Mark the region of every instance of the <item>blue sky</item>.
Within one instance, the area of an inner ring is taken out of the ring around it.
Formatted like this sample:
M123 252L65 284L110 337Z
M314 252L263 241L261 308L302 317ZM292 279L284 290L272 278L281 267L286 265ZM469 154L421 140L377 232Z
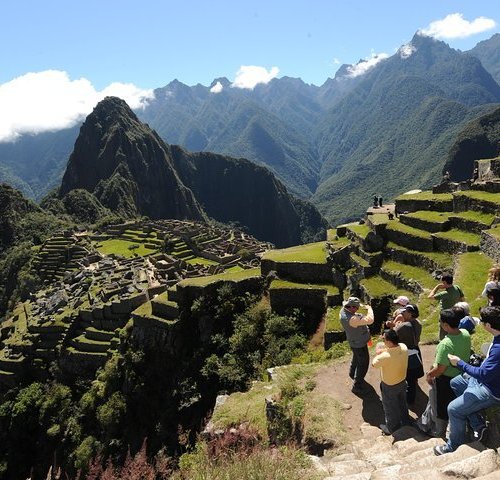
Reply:
M3 0L0 7L0 141L17 137L5 125L6 112L11 112L20 94L33 101L46 96L40 107L45 108L51 94L49 84L67 102L79 105L48 128L56 129L78 120L100 94L121 91L139 103L141 92L163 86L176 78L189 85L200 83L208 86L215 77L225 76L234 83L243 78L241 85L245 86L245 74L253 75L253 83L287 75L318 85L334 75L341 63L355 63L360 59L391 55L403 44L409 41L417 30L428 29L432 22L449 19L428 33L464 51L500 30L500 0L420 0L416 2L357 0L274 0L245 2L236 0L193 1L67 0ZM20 116L43 116L26 110L16 114ZM78 98L78 92L86 92L89 101ZM250 71L240 70L242 66L261 67ZM27 128L19 133L41 130Z

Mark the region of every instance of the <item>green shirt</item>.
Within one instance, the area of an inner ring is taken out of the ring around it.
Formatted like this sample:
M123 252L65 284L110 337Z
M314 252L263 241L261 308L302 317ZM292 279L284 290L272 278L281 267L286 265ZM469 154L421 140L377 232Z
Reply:
M441 309L448 309L454 306L458 302L460 298L464 296L462 291L459 286L453 285L445 290L439 292L434 295L434 299L439 300L440 302Z
M447 367L443 375L450 377L454 377L460 374L460 370L456 367L451 366L450 362L447 356L448 354L452 354L467 362L470 357L471 349L471 339L467 330L461 329L459 335L453 335L447 334L440 342L437 347L435 359L435 364L444 365L448 366Z

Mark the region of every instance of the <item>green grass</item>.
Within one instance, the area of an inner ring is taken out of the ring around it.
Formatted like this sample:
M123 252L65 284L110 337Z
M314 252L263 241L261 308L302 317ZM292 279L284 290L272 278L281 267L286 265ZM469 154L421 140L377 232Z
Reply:
M487 233L500 240L500 225L496 225L495 227L485 231L487 232Z
M435 194L430 191L425 191L413 194L401 195L396 198L396 201L401 200L419 200L439 202L447 202L452 200L453 198L452 194Z
M418 252L399 245L392 242L389 242L386 247L388 250L392 249L406 252L418 254L419 256L423 256L432 260L442 267L443 269L451 267L453 263L453 256L447 253L441 252Z
M122 256L126 258L134 257L134 253L140 256L146 256L156 252L156 249L152 249L146 248L144 244L136 242L120 239L110 239L101 241L94 245L101 254L108 255L113 254ZM138 245L138 248L132 250L128 248L133 245Z
M347 226L347 229L351 231L357 235L358 236L364 239L371 231L370 227L365 224L351 224Z
M424 211L417 211L405 215L405 216L422 220L429 222L436 223L443 223L447 221L449 217L450 213L448 212Z
M388 282L377 276L376 277L372 277L361 280L360 284L367 290L372 298L380 298L386 296L396 296L403 295L407 296L411 299L412 294L408 291L396 288L393 284Z
M327 255L326 248L326 242L322 241L322 242L313 243L291 247L286 249L270 250L264 254L263 259L271 260L277 262L289 262L310 263L325 264Z
M491 193L482 191L474 190L469 190L465 191L460 191L453 194L459 196L465 196L477 200L490 202L495 204L500 205L500 193Z
M340 237L337 239L328 240L329 245L335 250L338 250L346 246L351 244L351 241L346 237Z
M475 233L457 229L453 229L445 232L440 232L433 234L437 237L453 240L464 243L471 246L479 246L480 240L480 235Z
M387 231L391 230L400 232L416 237L421 238L430 239L431 237L429 232L411 227L401 223L402 222L391 222L387 227Z
M339 317L342 306L336 306L334 307L329 307L327 311L325 322L325 331L342 331L343 329Z
M382 267L385 270L396 272L401 272L402 276L407 279L412 279L419 283L424 289L431 289L437 284L437 280L432 277L427 270L414 266L404 264L390 260L389 261L385 261Z
M279 389L276 383L262 382L254 382L251 389L246 392L241 392L233 393L220 408L215 410L212 420L216 428L228 428L242 424L246 424L252 429L258 432L262 438L267 438L267 425L265 411L265 397L278 393Z
M457 217L476 222L484 224L490 226L493 222L495 218L495 215L482 212L474 211L466 211L462 212L454 213L449 216L453 217Z
M219 265L219 263L212 260L201 257L194 257L194 258L188 260L185 262L191 264L208 265Z
M471 315L478 316L480 307L486 306L487 301L481 295L484 285L487 280L488 270L493 267L494 261L480 252L469 252L459 256L457 260L457 266L454 277L454 283L460 286L464 294L466 301L470 304L471 310ZM477 351L482 343L491 341L491 335L486 332L480 325L476 330L476 332L472 337L473 348Z
M388 214L373 214L368 216L368 220L374 225L378 225L385 224L389 222L389 218Z
M326 289L328 294L338 294L339 292L338 288L334 285L322 284L313 284L309 283L307 284L301 283L297 283L285 280L277 279L279 280L274 280L271 284L270 289Z
M361 257L356 254L351 252L350 257L351 255L351 258L354 262L355 263L362 267L369 267L369 263Z
M313 467L310 460L304 451L291 446L269 449L265 448L261 445L251 448L245 448L241 451L230 449L221 452L218 458L214 458L209 452L208 444L200 442L194 452L184 454L180 459L179 470L169 477L173 480L296 480L319 480L326 476L318 473Z
M258 266L257 268L245 269L238 271L225 272L221 274L214 275L194 278L188 278L181 281L178 285L182 287L189 286L204 286L208 285L217 281L238 281L254 277L259 277L261 274L260 268Z

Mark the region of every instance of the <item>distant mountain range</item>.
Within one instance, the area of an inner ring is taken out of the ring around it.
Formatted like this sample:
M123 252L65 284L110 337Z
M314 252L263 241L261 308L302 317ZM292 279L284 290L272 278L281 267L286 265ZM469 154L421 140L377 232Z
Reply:
M234 88L226 78L215 79L210 86L196 85L190 88L176 80L155 91L155 98L145 110L136 112L140 120L147 122L168 144L179 144L191 151L208 151L247 159L269 168L286 186L291 193L310 200L332 224L357 218L363 213L375 192L388 200L409 189L426 188L439 181L445 165L449 168L449 154L459 135L468 123L494 110L500 102L499 74L500 70L500 35L495 35L466 53L452 49L445 43L418 34L391 57L380 62L361 76L353 76L353 66L343 65L333 79L328 79L321 87L305 84L302 80L284 77L249 90ZM58 184L77 135L77 128L50 134L24 137L15 144L0 144L0 179L20 188L28 195L38 198ZM196 155L192 154L188 163L194 164Z

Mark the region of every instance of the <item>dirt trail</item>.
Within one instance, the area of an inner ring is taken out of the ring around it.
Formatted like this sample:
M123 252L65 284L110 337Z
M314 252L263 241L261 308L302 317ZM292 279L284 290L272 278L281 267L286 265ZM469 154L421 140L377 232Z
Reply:
M348 375L350 362L350 355L348 359L323 368L319 371L316 377L316 391L330 395L344 405L343 417L348 436L351 441L361 438L360 425L365 422L377 427L384 422L384 417L382 405L380 398L380 372L371 366L365 379L370 384L363 395L356 395L351 392L352 382ZM416 419L423 411L427 404L427 395L429 387L424 378L420 378L415 405L410 410L411 415ZM428 371L434 358L436 345L420 345L423 358L425 371Z

